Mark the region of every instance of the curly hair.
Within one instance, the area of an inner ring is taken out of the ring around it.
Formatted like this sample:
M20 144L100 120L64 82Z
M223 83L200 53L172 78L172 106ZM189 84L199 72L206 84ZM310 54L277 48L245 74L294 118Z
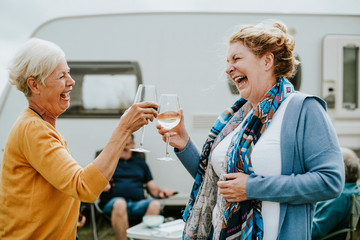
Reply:
M260 23L256 25L247 25L242 28L230 36L229 44L240 41L247 47L251 50L254 55L261 57L268 52L271 52L274 56L274 73L276 78L282 77L289 78L293 77L296 72L296 68L299 63L299 61L295 59L295 55L293 51L295 47L295 41L293 37L287 33L287 29L285 25L275 20L272 25L269 25L264 23Z

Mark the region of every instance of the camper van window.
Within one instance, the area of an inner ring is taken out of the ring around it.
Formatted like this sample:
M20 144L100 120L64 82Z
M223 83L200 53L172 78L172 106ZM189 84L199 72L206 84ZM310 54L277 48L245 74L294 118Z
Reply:
M68 118L118 118L133 102L138 84L142 82L141 79L140 69L137 63L126 62L96 63L79 63L69 62L72 78L76 81L72 91L70 94L71 97L70 108L59 117Z
M135 95L136 87L136 79L135 75L84 75L83 82L82 90L83 94L83 107L88 110L95 109L125 109L129 107L132 103Z
M347 46L343 48L343 108L350 110L354 110L358 108L359 99L358 96L358 78L359 68L358 70L359 62L359 47L349 47Z

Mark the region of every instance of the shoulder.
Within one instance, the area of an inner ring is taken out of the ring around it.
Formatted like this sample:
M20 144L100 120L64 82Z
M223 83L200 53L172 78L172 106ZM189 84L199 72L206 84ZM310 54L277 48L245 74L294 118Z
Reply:
M25 135L29 134L33 132L36 133L40 131L47 130L50 128L46 126L46 122L43 121L40 117L35 114L32 113L30 109L25 109L25 110L21 112L18 118L14 124L13 129L14 130Z
M289 137L294 135L298 132L303 132L304 128L309 129L315 129L320 125L324 125L325 121L327 123L330 121L327 115L326 110L326 104L324 100L317 96L307 94L300 92L296 92L290 100L286 108L282 124L282 134ZM330 123L328 124L330 128Z
M301 92L296 92L292 98L290 100L286 109L285 116L285 118L289 118L294 121L302 116L306 116L310 115L315 116L322 116L326 115L326 102L318 96L306 94Z
M37 114L33 113L31 110L25 109L20 115L18 119L14 125L12 130L14 135L20 138L25 142L30 144L34 144L46 141L50 141L48 145L60 143L62 145L66 144L66 141L62 135L49 123L40 118Z
M319 96L307 94L302 92L296 92L293 97L289 103L289 105L293 106L294 105L298 105L302 107L312 106L313 107L321 107L325 110L327 109L326 102L321 98Z

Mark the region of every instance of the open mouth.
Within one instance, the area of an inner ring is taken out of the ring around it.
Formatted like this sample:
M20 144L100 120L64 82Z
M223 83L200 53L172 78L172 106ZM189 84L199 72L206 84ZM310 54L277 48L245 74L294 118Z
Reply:
M70 96L69 92L65 93L60 94L60 96L62 99L68 101L66 100L70 100Z
M245 76L241 76L236 78L235 77L235 81L239 83L244 80L248 78Z
M239 87L243 86L247 81L247 76L239 76L241 77L237 77L233 80L240 85L239 86Z

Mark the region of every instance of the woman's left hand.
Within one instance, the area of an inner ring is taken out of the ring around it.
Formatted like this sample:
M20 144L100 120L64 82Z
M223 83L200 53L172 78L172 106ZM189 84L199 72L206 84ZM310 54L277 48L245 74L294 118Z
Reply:
M233 173L225 174L224 176L226 180L227 181L218 181L217 185L218 185L220 193L228 202L241 202L247 200L246 189L246 182L249 175L239 172L237 173Z

